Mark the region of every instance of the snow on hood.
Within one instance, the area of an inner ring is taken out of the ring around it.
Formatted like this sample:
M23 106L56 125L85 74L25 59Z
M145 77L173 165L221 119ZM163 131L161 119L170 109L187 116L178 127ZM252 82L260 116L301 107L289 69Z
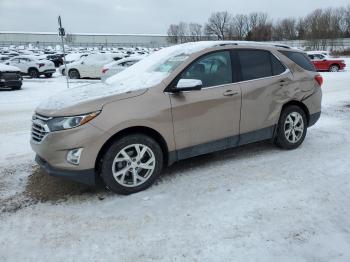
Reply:
M116 75L107 79L106 84L92 84L69 89L44 101L39 105L38 110L59 110L77 104L110 96L149 88L159 84L172 73L166 70L159 70L159 66L174 57L191 54L221 43L216 41L202 41L204 42L187 43L162 49L154 53Z
M18 72L21 70L18 67L6 65L4 64L0 64L0 73L1 71L4 72Z

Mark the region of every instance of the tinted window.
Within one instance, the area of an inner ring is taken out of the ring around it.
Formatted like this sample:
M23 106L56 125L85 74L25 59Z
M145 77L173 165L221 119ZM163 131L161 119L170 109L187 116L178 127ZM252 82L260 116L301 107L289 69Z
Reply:
M270 52L261 50L238 50L238 55L240 62L241 66L242 78L243 81L272 76L271 63L270 56Z
M184 72L182 74L180 78L185 79L196 79L202 81L204 87L216 86L225 84L232 83L232 71L231 66L230 51L220 51L222 52L217 52L206 55L201 58L195 62Z
M279 51L282 53L294 62L304 69L310 71L316 71L314 66L306 54L298 52L286 51Z
M274 55L270 54L271 58L272 74L275 75L279 75L283 73L283 71L284 73L286 69L285 67Z

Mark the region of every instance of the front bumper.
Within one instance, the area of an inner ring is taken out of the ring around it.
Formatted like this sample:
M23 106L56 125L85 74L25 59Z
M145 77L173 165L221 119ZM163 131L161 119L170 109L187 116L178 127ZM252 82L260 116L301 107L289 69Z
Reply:
M37 161L50 175L65 178L90 185L94 185L94 173L96 161L100 150L105 142L108 138L109 134L87 123L85 125L75 128L67 130L49 133L43 138L41 142L34 141L32 136L30 143L33 150L37 156ZM76 148L83 148L79 163L78 165L73 165L67 161L67 155L69 151Z
M45 172L52 176L66 179L81 183L88 185L93 186L96 184L96 177L94 169L78 170L68 170L55 168L53 167L47 162L42 158L39 156L37 154L35 160Z

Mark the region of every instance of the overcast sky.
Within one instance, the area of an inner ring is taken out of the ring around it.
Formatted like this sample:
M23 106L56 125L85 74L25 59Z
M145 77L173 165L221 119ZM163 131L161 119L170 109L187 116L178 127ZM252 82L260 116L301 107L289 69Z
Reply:
M165 34L169 24L181 21L205 23L212 12L226 10L234 14L256 12L266 12L273 18L280 18L292 16L302 16L317 8L346 6L350 0L295 0L291 1L275 0L242 0L238 1L230 0L0 0L0 31L34 31L55 32L57 28L57 15L61 14L66 31L72 33L144 33Z

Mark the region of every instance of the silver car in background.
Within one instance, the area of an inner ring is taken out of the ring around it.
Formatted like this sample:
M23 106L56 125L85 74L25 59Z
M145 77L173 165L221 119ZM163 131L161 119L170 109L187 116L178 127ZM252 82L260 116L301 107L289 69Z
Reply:
M116 61L114 61L110 63L105 65L102 69L102 73L101 80L104 81L108 78L114 75L119 73L132 65L138 62L144 58L144 56L131 56L133 57L129 57Z

